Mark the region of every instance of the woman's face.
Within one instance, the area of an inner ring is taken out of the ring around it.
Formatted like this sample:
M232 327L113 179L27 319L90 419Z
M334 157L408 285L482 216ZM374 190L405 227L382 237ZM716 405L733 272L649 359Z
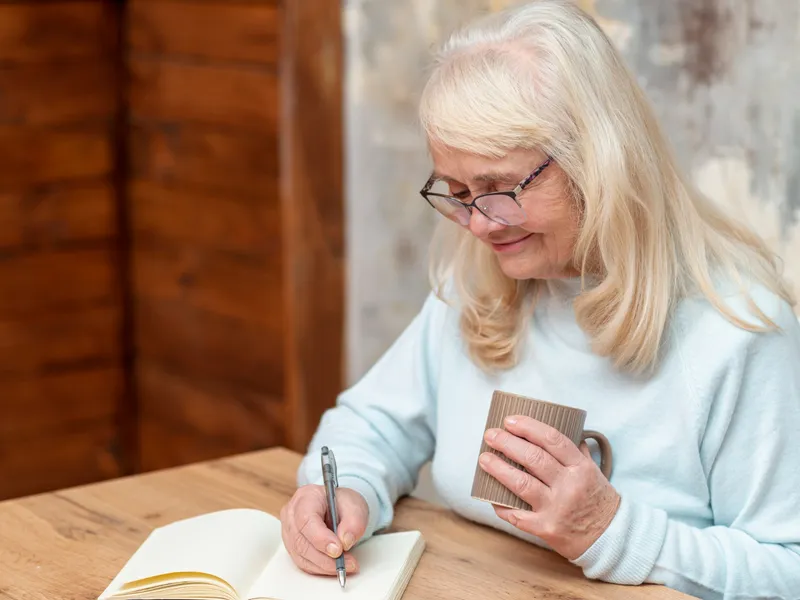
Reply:
M573 262L573 249L579 226L579 215L568 191L566 177L555 161L551 162L520 194L518 200L525 213L524 221L520 225L510 226L492 221L474 207L468 225L468 230L494 252L504 273L514 279L541 279L571 277L577 275ZM436 175L447 180L452 195L467 203L480 194L496 191L511 191L521 181L546 160L547 156L538 151L526 150L513 151L500 160L434 146L430 146Z

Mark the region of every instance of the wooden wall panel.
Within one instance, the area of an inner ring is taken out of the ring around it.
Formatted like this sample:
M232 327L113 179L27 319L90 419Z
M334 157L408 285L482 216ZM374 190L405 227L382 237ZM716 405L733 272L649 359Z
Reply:
M143 395L161 395L170 397L171 402L153 403L142 423L144 438L158 437L162 440L160 444L147 444L142 446L142 461L154 469L218 456L235 452L245 452L271 445L282 436L282 420L283 400L279 395L271 396L260 393L243 391L242 387L224 383L220 379L199 374L191 379L178 376L150 361L142 361L139 368L139 387Z
M111 182L114 171L114 122L117 115L113 37L114 15L107 3L88 1L0 3L0 145L4 154L0 164L0 312L0 498L42 491L113 476L121 472L117 417L123 389L120 326L121 318L115 196Z
M281 82L283 102L281 116L281 188L285 274L284 301L287 308L286 328L287 398L287 445L298 451L304 450L324 411L334 403L343 383L343 334L344 324L345 238L343 189L342 72L341 3L322 0L310 0L306 2L287 2L284 7Z
M274 147L277 122L277 77L273 68L246 68L241 66L217 65L210 62L202 64L189 64L150 57L146 59L138 58L134 55L129 64L131 75L130 101L136 118L164 122L184 122L229 127L248 132L255 132L271 137Z
M133 288L139 413L141 418L141 469L151 469L283 443L283 285L278 187L278 146L277 7L271 1L251 4L216 1L155 2L131 0L129 18L130 196L133 255Z
M222 2L194 2L189 4L184 0L160 0L156 2L135 2L131 5L128 19L130 30L129 44L136 53L209 59L219 61L249 62L265 65L277 64L279 55L278 38L280 12L278 7L262 1L257 5L240 5L234 10L225 10Z
M109 56L109 15L105 3L94 0L82 0L51 2L31 0L0 4L0 64L62 62L79 59L96 59Z

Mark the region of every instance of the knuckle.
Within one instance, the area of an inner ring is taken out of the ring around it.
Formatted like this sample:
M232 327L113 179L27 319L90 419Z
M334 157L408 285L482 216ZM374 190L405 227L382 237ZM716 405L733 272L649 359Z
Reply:
M293 545L294 551L300 556L304 557L308 552L310 548L310 543L306 537L302 533L298 531L294 536Z
M531 479L529 476L523 474L516 477L514 488L517 494L521 496L527 494L530 489L530 485Z
M547 442L555 447L560 448L566 446L567 438L560 432L554 428L548 428L545 433L545 439Z
M526 465L537 465L543 462L544 457L543 450L539 447L530 443L524 452L523 459Z

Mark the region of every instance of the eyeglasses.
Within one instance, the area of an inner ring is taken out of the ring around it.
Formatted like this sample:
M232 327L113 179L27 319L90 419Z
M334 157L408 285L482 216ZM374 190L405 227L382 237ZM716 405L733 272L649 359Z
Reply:
M489 219L502 225L513 226L523 223L528 217L519 202L518 195L551 163L552 158L548 157L546 161L540 165L520 182L513 190L505 192L491 192L477 196L470 202L466 202L455 197L450 194L449 186L446 182L431 175L420 193L432 207L447 218L465 227L469 225L473 206Z

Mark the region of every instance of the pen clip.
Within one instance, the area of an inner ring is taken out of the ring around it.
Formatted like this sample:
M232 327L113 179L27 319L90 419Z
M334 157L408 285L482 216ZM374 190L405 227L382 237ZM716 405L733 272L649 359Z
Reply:
M333 487L339 487L337 467L335 457L333 451L326 446L323 446L321 453L321 459L323 474L326 472L326 467L328 467L331 476Z
M338 475L337 466L335 458L333 451L329 449L330 460L332 468L333 479L333 483L334 487L339 488Z

